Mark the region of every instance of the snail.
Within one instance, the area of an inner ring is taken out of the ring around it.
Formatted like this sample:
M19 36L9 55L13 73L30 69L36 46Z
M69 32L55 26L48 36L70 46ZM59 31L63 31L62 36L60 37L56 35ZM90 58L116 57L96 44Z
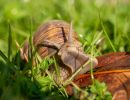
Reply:
M54 56L59 60L57 60L60 65L60 76L64 79L62 80L66 79L79 69L80 67L84 66L84 68L78 73L81 74L86 73L90 68L90 64L91 62L93 66L96 66L98 62L97 61L95 58L90 61L90 63L86 64L85 64L88 60L92 58L90 55L84 53L81 43L79 42L77 34L74 31L72 27L72 24L68 24L67 22L60 20L53 20L41 26L40 27L36 32L33 37L33 44L36 50L43 60L45 57L49 57ZM29 43L27 42L26 41L22 49L21 50L21 59L28 61L28 53ZM52 69L53 71L53 68Z

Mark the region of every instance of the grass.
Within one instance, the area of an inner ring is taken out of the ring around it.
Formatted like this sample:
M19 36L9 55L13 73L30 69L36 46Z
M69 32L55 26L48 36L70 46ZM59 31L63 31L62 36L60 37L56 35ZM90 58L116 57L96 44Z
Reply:
M19 52L19 48L16 47L15 42L16 41L22 46L23 42L27 39L31 42L32 34L37 30L38 26L45 22L49 21L53 19L59 19L64 20L69 22L73 21L73 27L77 33L83 45L85 52L90 54L94 56L98 56L109 52L130 51L130 39L129 41L130 33L130 15L129 11L130 7L130 3L126 3L126 0L115 0L115 2L111 2L110 0L104 1L106 0L61 0L63 1L55 0L12 0L0 0L0 82L1 80L0 87L0 99L6 100L9 99L15 100L20 99L22 100L27 99L50 99L54 98L59 99L77 99L76 95L78 95L79 91L84 93L80 98L87 98L91 93L91 97L89 97L89 100L96 100L106 98L110 99L110 95L107 91L106 87L103 83L99 83L94 81L92 85L85 90L80 89L72 83L75 88L75 96L71 97L68 97L64 88L64 86L56 84L52 77L47 71L48 67L54 62L56 66L55 59L49 59L41 60L34 51L32 45L32 50L30 58L29 63L25 65L20 62L19 57L20 56ZM33 55L37 57L40 63L35 67L32 66L32 59ZM93 74L93 70L91 70L92 76ZM100 96L104 93L104 97ZM44 74L47 73L47 76Z

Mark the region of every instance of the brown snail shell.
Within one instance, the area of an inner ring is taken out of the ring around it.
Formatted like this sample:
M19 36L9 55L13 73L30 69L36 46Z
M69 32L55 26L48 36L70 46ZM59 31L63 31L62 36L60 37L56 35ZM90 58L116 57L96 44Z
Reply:
M59 50L64 43L67 42L69 34L70 24L66 23L65 21L59 20L55 20L48 22L41 26L40 27L36 33L34 34L33 43L34 45L37 49L39 53L39 55L43 58L47 56L52 55L58 50L55 49L58 49ZM76 47L82 49L81 47L81 43L79 41L76 33L74 31L73 40Z

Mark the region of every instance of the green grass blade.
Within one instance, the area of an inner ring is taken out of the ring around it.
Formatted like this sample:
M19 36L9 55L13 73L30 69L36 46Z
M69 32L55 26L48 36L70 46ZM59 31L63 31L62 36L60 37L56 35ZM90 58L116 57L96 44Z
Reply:
M108 40L114 52L116 52L116 50L114 46L109 37L103 25L103 23L101 23L102 25L103 30L106 36L106 37Z
M33 53L33 49L32 36L32 18L30 18L30 31L29 44L29 49L28 53L29 51L28 55L29 53L29 58L30 66L33 66L33 55L34 57Z
M11 57L12 49L12 38L11 25L9 23L9 28L8 32L9 30L8 34L9 32L8 37L8 59L11 60L10 57Z
M0 50L0 56L7 62L9 62L9 60L4 53Z
M111 46L114 52L116 52L116 50L108 35L105 28L104 27L100 14L100 10L99 12L99 17L101 25L102 28L105 35Z
M55 57L53 55L54 65L56 73L57 77L58 75L58 81L60 78L60 72L58 64L56 61Z
M29 40L31 48L32 46L32 16L30 19L30 35Z

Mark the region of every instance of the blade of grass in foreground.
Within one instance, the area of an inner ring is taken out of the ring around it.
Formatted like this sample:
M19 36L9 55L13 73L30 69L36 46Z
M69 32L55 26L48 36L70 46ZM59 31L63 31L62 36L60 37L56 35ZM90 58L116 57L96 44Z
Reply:
M12 48L11 50L12 44L12 37L11 26L9 22L9 28L8 32L9 30L8 34L9 32L8 37L8 56L9 62L11 60L10 56L11 58Z
M17 70L14 64L11 62L10 61L8 58L9 57L5 57L7 56L0 50L0 55L7 64L8 66L5 67L11 70L10 71L16 72L15 71ZM11 66L11 67L10 68L10 66Z
M91 65L90 66L91 79L94 85L94 80L93 69L93 65L90 60ZM92 44L91 55L92 57L94 54L94 44Z
M11 62L9 60L4 53L0 50L0 56L7 62Z

